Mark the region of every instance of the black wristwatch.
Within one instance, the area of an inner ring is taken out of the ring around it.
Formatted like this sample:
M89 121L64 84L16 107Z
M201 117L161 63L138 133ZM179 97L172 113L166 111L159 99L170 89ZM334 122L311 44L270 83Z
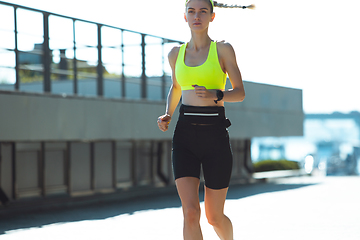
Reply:
M216 90L216 92L217 100L214 100L214 101L217 105L217 102L222 100L224 96L224 92L220 90Z

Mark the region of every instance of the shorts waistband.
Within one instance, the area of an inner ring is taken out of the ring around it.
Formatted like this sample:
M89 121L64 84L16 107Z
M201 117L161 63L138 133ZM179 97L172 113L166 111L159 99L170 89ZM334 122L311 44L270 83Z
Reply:
M179 113L180 111L179 121L182 121L194 124L199 124L224 125L227 127L231 125L229 120L225 118L225 108L222 106L217 107L197 106L182 105L180 106Z
M217 107L216 105L215 107L209 106L211 107L203 106L197 106L183 105L183 103L180 107L180 115L197 116L205 116L214 117L218 116L223 117L225 116L225 108L222 106Z

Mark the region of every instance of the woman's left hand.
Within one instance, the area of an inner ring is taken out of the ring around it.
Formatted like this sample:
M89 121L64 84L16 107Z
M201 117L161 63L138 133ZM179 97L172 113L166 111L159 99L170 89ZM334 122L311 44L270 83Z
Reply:
M198 97L203 98L207 98L215 100L217 99L216 94L216 90L209 90L204 87L205 86L192 85L193 88L194 86L194 90L197 96Z

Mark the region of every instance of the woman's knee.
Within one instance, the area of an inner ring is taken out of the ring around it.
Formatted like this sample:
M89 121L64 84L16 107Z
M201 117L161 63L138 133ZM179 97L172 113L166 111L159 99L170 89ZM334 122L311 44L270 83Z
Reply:
M215 214L207 213L206 215L208 223L213 226L216 227L221 225L224 220L225 215L223 214Z
M199 222L200 221L200 217L201 213L200 207L187 207L183 209L184 214L184 218L186 222L191 223Z

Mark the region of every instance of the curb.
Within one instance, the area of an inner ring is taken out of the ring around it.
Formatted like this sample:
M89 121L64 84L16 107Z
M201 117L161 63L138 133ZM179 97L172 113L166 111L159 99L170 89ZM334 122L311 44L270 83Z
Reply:
M252 174L252 178L257 180L261 180L265 181L268 179L279 178L290 177L294 177L308 175L308 174L304 169L301 169L297 170L281 170L262 172L257 172Z

